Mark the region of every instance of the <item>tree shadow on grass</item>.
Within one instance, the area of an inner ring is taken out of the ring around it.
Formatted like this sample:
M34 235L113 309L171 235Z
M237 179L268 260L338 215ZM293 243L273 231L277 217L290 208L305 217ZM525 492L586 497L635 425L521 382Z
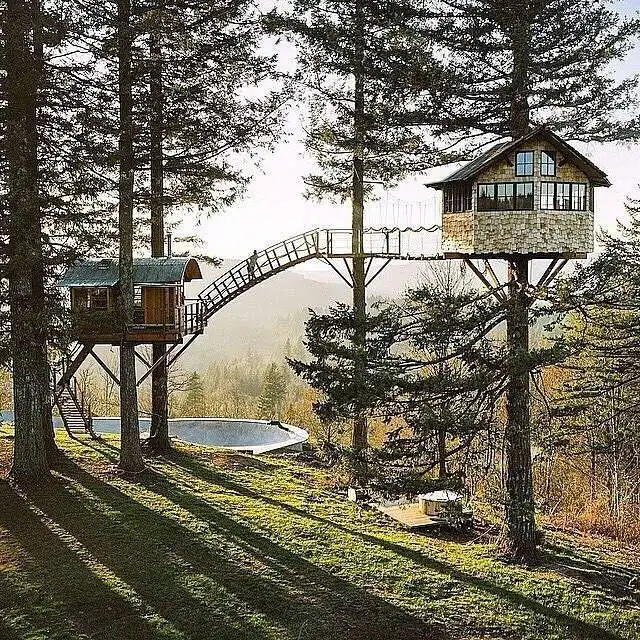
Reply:
M62 473L85 488L83 498L60 482L28 491L29 498L52 519L78 539L89 552L129 585L153 610L191 638L263 639L271 633L281 638L372 640L396 637L406 640L444 640L444 635L432 625L338 577L334 576L218 511L197 512L195 498L177 488L164 478L150 472L141 476L137 485L181 503L200 519L192 525L203 528L201 537L174 519L146 506L110 485L99 480L68 460Z
M578 639L609 640L622 640L622 636L596 625L579 619L546 605L523 594L471 574L466 573L444 562L427 557L421 552L348 527L270 497L232 481L227 476L203 464L193 457L176 451L172 457L172 462L201 480L219 485L246 497L261 501L289 512L297 516L323 523L352 536L356 536L365 541L399 555L413 562L509 602L518 607L522 607L555 623L565 627Z
M6 530L28 557L18 571L20 590L10 586L8 578L0 582L0 601L5 612L11 609L22 610L20 625L29 627L30 637L47 637L61 631L89 634L95 638L116 637L102 634L112 626L127 617L131 622L119 637L144 640L153 637L154 630L127 599L115 592L97 575L56 535L43 523L20 496L6 482L0 482L0 527ZM0 621L0 639L23 637Z
M624 566L605 562L590 557L585 553L578 553L575 549L560 543L546 543L543 557L544 565L565 576L599 589L613 597L629 597L631 603L638 597L632 588L627 587L630 579L638 573Z

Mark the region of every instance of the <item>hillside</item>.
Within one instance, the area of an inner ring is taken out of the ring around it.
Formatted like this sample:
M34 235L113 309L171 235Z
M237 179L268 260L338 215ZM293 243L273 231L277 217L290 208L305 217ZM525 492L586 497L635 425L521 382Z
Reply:
M284 640L406 640L555 639L632 640L640 636L640 607L625 585L633 571L640 570L638 552L585 546L583 539L555 535L547 540L543 565L534 569L507 566L498 560L491 539L477 531L471 539L404 532L378 513L349 504L334 489L329 473L284 456L255 458L181 444L171 459L148 459L149 469L132 483L115 474L117 440L73 442L60 434L66 456L51 484L21 492L0 481L0 639L11 640L26 638L143 640L147 639ZM8 468L9 440L0 436L0 468Z

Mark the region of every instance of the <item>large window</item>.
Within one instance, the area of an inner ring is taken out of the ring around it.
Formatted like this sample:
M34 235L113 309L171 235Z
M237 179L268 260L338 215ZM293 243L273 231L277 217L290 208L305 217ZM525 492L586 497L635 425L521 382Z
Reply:
M472 207L472 185L456 185L446 187L444 194L444 211L447 213L471 211Z
M496 211L529 210L533 209L533 183L508 183L500 183L478 184L478 196L477 207L478 211Z
M546 151L542 150L540 157L540 176L556 176L556 155L555 151Z
M541 191L540 208L544 210L569 210L584 211L588 209L587 185L580 183L561 183L541 182Z
M515 176L533 176L534 158L534 151L521 151L516 153L515 160Z

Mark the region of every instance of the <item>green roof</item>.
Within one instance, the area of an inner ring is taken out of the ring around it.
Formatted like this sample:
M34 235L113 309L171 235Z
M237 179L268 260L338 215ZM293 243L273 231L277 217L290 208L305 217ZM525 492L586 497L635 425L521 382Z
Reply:
M164 257L160 258L134 258L133 271L134 285L164 285L179 284L202 278L201 272L197 262L194 258ZM71 266L58 283L57 287L102 287L115 285L119 280L118 260L113 258L84 261Z

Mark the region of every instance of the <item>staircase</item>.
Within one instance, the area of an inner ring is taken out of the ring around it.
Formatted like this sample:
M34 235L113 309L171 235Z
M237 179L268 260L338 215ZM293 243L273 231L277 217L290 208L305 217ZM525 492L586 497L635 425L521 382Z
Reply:
M52 394L54 403L58 410L64 426L70 436L87 433L93 438L97 437L93 430L91 407L78 385L74 374L91 349L92 345L79 345L71 352L70 356L59 361L51 366L52 380Z

